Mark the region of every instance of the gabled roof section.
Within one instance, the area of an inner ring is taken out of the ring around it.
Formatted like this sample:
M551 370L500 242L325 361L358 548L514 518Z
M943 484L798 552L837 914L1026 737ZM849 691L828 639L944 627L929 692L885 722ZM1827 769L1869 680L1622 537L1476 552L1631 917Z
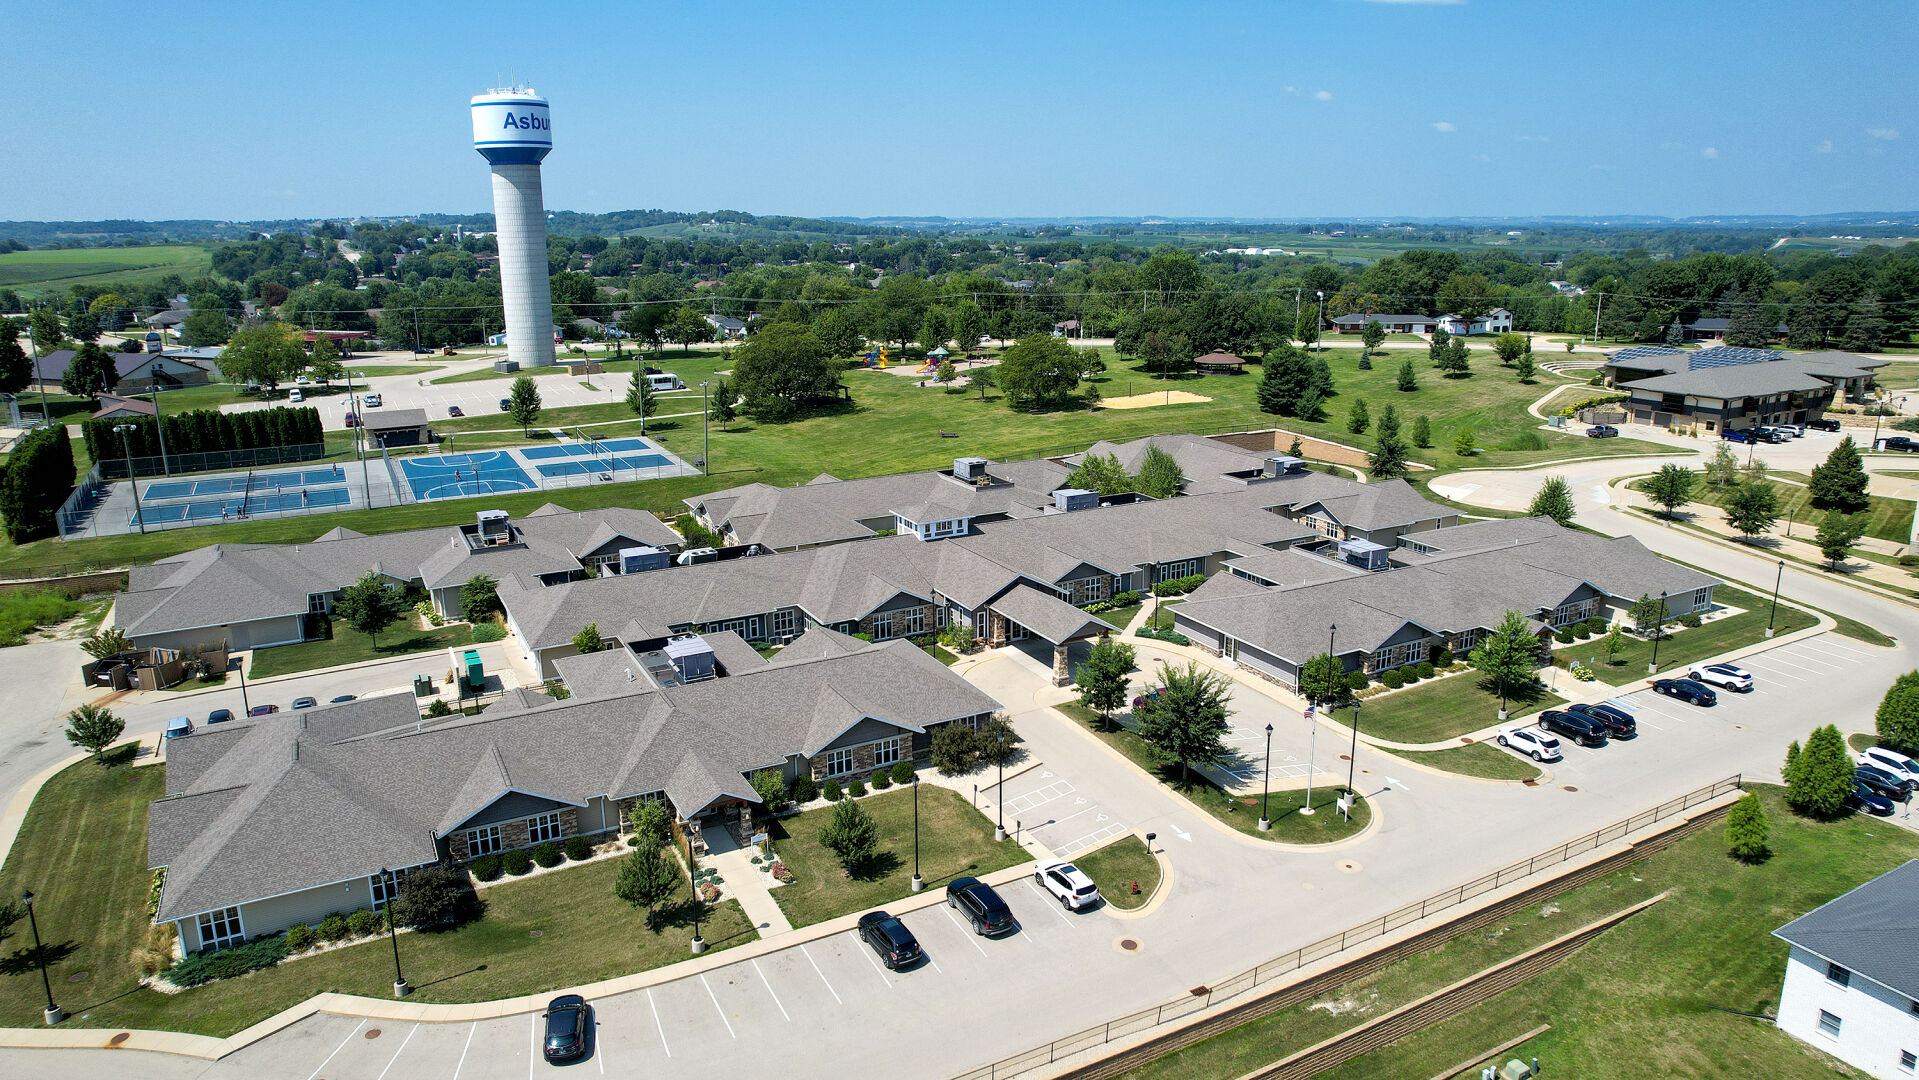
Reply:
M1776 929L1773 935L1861 975L1911 1000L1919 1001L1919 956L1912 948L1919 936L1919 861L1913 859Z
M1022 626L1035 635L1051 643L1058 644L1079 638L1117 632L1119 628L1087 613L1054 595L1026 585L1019 585L991 604L992 609Z

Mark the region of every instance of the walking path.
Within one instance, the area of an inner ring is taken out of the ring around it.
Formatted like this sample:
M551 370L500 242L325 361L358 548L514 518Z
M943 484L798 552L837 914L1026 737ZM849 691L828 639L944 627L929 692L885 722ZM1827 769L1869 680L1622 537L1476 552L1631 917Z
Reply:
M702 861L704 865L718 871L727 894L738 901L749 920L764 937L791 931L793 927L771 894L769 883L770 874L752 861L758 849L736 845L729 829L709 827L702 829L707 845L707 853Z

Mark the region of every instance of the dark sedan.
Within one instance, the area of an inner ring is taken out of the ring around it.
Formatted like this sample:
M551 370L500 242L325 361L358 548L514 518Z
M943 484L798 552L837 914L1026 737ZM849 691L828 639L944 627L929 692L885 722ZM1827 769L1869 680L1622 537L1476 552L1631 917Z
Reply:
M351 694L344 694L332 698L329 703L336 704L350 702L356 700L356 696Z
M1614 706L1603 704L1576 704L1568 706L1567 711L1582 715L1605 726L1610 737L1617 739L1630 739L1636 737L1636 722L1633 716Z
M947 888L947 904L965 915L977 935L992 936L1012 930L1016 925L1012 912L991 886L973 877L959 877L950 882Z
M448 405L448 413L449 417L464 417L464 411L459 405Z
M879 956L886 969L897 970L917 962L924 954L913 933L898 919L882 909L861 915L858 925L859 935Z
M1819 418L1809 420L1806 426L1813 429L1832 432L1841 430L1841 423L1835 419Z
M261 717L279 712L279 707L274 704L264 704L259 706L254 706L249 709L247 715L250 717Z
M1912 782L1896 776L1889 772L1870 765L1858 765L1854 771L1854 780L1881 796L1898 801L1904 801L1911 796L1913 786Z
M573 1060L586 1052L590 1012L585 1000L580 995L564 995L551 1000L544 1015L545 1028L542 1044L544 1058L549 1061Z
M1855 782L1845 801L1846 806L1877 816L1890 817L1895 811L1895 803L1877 794L1863 784Z
M1557 710L1547 710L1538 717L1537 724L1541 729L1567 737L1580 744L1591 747L1600 747L1607 743L1609 736L1606 725L1583 714Z
M1753 443L1755 440L1751 433L1744 430L1725 429L1721 431L1721 440L1740 443Z
M1716 692L1700 683L1689 679L1658 679L1653 684L1653 689L1657 693L1678 699L1699 707L1710 707L1716 705Z
M308 696L302 696L293 700L290 707L294 710L299 711L311 709L317 707L317 701L314 697Z
M210 725L231 721L234 717L231 710L222 708L214 710L209 713L206 723Z

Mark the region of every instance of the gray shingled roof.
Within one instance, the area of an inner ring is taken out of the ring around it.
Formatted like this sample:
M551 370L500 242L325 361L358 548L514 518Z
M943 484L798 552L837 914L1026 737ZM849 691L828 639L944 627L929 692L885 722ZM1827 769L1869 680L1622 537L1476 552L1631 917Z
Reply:
M366 410L362 422L363 426L370 431L377 431L426 426L428 419L424 409L398 408L400 409Z
M1919 936L1919 860L1911 860L1774 930L1774 936L1857 973L1909 999L1919 1002L1919 955L1911 948Z
M1242 481L1224 479L1226 473L1261 469L1266 458L1273 455L1244 450L1207 437L1185 434L1173 434L1147 437L1124 443L1097 442L1083 454L1072 456L1064 460L1076 467L1092 456L1114 455L1128 472L1137 473L1141 468L1148 448L1157 447L1174 458L1186 479L1181 491L1186 495L1204 494L1237 489L1244 486Z
M1830 383L1794 364L1762 364L1737 365L1679 372L1621 384L1619 388L1628 391L1646 391L1663 394L1685 395L1725 399L1786 393L1816 391L1828 388Z
M1018 585L992 603L993 610L1014 621L1042 639L1055 644L1104 632L1118 632L1119 628L1085 612L1051 593L1043 592L1029 585Z

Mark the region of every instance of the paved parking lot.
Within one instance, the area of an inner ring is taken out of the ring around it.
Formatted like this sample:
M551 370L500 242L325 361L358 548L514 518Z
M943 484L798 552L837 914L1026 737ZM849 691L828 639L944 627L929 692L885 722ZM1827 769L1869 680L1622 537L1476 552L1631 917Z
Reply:
M1316 751L1323 749L1336 759L1337 749L1310 747L1307 742L1313 737L1313 730L1301 716L1266 697L1243 687L1236 687L1232 694L1233 714L1229 731L1223 739L1228 751L1215 763L1220 772L1236 781L1241 790L1249 790L1259 784L1267 771L1266 724L1270 723L1275 727L1271 755L1270 779L1274 781L1303 780L1312 769L1308 763ZM1153 682L1143 682L1129 688L1129 696L1140 695L1153 687ZM1321 756L1316 763L1322 773L1329 767L1327 758Z
M1039 768L1007 782L1004 809L1009 832L1018 826L1044 844L1058 856L1067 858L1128 831L1130 827L1110 805L1101 802L1066 778L1047 768Z

